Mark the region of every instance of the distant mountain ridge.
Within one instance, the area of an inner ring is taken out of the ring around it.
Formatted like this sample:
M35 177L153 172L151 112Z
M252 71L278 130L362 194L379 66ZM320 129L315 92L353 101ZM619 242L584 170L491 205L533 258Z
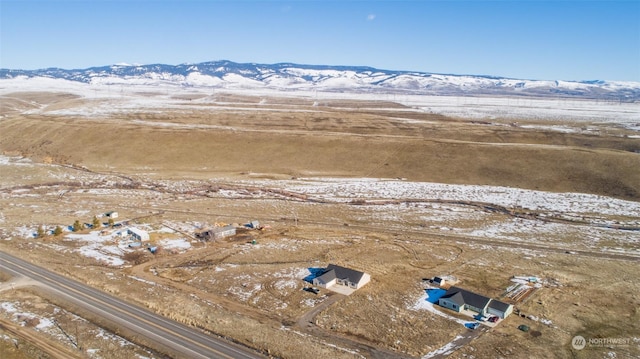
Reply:
M640 82L603 81L599 80L591 81L524 80L490 76L441 74L423 72L383 70L364 66L305 65L289 63L265 64L243 63L222 60L192 64L169 65L163 64L137 65L122 64L71 70L55 68L27 70L0 69L0 79L45 77L93 84L142 85L170 84L188 87L193 86L202 87L256 89L262 88L286 91L297 90L312 90L366 93L422 94L427 95L485 95L584 98L633 102L640 101Z

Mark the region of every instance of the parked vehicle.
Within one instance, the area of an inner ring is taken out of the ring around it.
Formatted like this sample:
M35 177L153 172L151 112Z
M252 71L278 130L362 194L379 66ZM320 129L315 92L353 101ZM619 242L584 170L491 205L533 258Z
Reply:
M304 288L303 289L303 290L316 294L316 295L319 294L320 290L317 288L310 287L306 287Z
M528 326L523 324L524 325L520 325L519 324L518 329L524 332L528 332L529 331L529 327Z
M472 330L473 330L477 329L480 325L480 323L479 322L475 322L473 323L469 323L465 325L468 328Z

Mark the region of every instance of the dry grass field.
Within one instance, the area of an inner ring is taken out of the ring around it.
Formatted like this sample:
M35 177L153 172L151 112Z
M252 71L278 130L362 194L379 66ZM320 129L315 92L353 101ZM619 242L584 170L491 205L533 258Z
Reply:
M640 139L625 137L629 131L601 124L573 124L579 129L588 125L596 129L587 133L566 133L525 128L507 119L492 122L456 119L405 109L396 104L344 101L317 106L301 100L277 101L270 99L263 105L258 97L223 97L223 106L212 106L207 102L182 109L131 109L106 114L78 115L55 112L60 108L81 106L80 113L107 106L103 103L87 103L65 94L27 94L5 94L3 108L15 109L10 104L23 96L29 105L45 106L43 110L30 115L8 116L2 119L2 150L8 153L18 153L32 158L82 166L101 171L114 171L131 174L159 174L166 177L202 178L239 175L245 173L262 173L274 176L339 176L392 178L401 177L413 181L495 185L542 190L592 193L636 200L640 198L640 160L635 151L640 151Z
M486 120L447 117L389 101L253 96L217 93L142 91L127 96L144 99L138 107L115 98L93 98L70 93L40 92L5 93L0 99L0 250L19 256L182 322L237 341L273 357L398 358L436 357L445 353L453 358L491 357L631 358L640 356L640 168L640 139L633 130L604 121L532 120L505 117ZM56 357L56 350L69 350L80 357L101 358L164 357L163 352L31 285L7 290L12 277L0 276L0 358ZM449 311L424 307L425 277L453 275L464 288L500 299L514 276L538 276L543 286L516 307L523 316L514 314L491 329L467 330ZM77 219L91 224L92 216L116 209L120 219L150 231L152 244L162 249L156 253L122 247L109 229L101 236L92 230L33 238L38 227L69 226ZM311 270L333 263L368 272L373 281L347 297L322 289L318 295L303 290ZM239 229L236 235L219 241L203 242L192 237L196 228L217 223L246 223L255 218L267 227L262 230ZM626 344L573 349L570 342L576 334L588 338L623 338ZM449 351L441 349L463 336L471 339L464 345ZM522 323L532 328L526 333L516 329ZM10 326L26 332L21 337Z

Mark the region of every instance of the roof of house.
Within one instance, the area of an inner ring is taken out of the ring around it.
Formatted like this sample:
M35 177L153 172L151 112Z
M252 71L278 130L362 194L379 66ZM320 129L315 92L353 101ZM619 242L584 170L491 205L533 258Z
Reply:
M505 312L509 307L511 305L497 300L491 300L490 304L489 302L489 307L500 311Z
M462 306L465 304L464 299L461 293L457 291L455 292L450 293L448 292L439 299L447 299L452 302L456 303L458 306Z
M139 236L148 236L148 232L144 230L136 228L137 227L129 227L128 230L129 231Z
M490 303L491 299L482 295L477 294L458 287L452 286L445 294L442 298L451 300L455 302L460 305L469 305L476 308L484 308Z
M348 268L343 267L332 264L329 264L326 269L324 273L317 278L321 280L326 283L332 280L337 278L342 280L346 279L350 282L355 283L359 283L365 273Z
M335 271L331 270L327 270L320 275L316 277L319 280L325 283L327 283L336 278Z

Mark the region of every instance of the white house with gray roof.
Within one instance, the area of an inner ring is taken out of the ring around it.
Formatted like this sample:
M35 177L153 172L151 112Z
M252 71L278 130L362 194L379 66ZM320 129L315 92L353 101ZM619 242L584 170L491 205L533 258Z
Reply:
M453 286L438 300L438 304L443 307L459 312L463 310L470 310L484 316L487 314L495 315L502 319L506 318L513 310L513 305L509 304L474 293L458 287Z
M340 285L348 287L352 289L359 289L370 281L370 275L366 273L332 264L329 264L324 272L319 276L313 279L313 285L324 288L328 288L336 285Z

